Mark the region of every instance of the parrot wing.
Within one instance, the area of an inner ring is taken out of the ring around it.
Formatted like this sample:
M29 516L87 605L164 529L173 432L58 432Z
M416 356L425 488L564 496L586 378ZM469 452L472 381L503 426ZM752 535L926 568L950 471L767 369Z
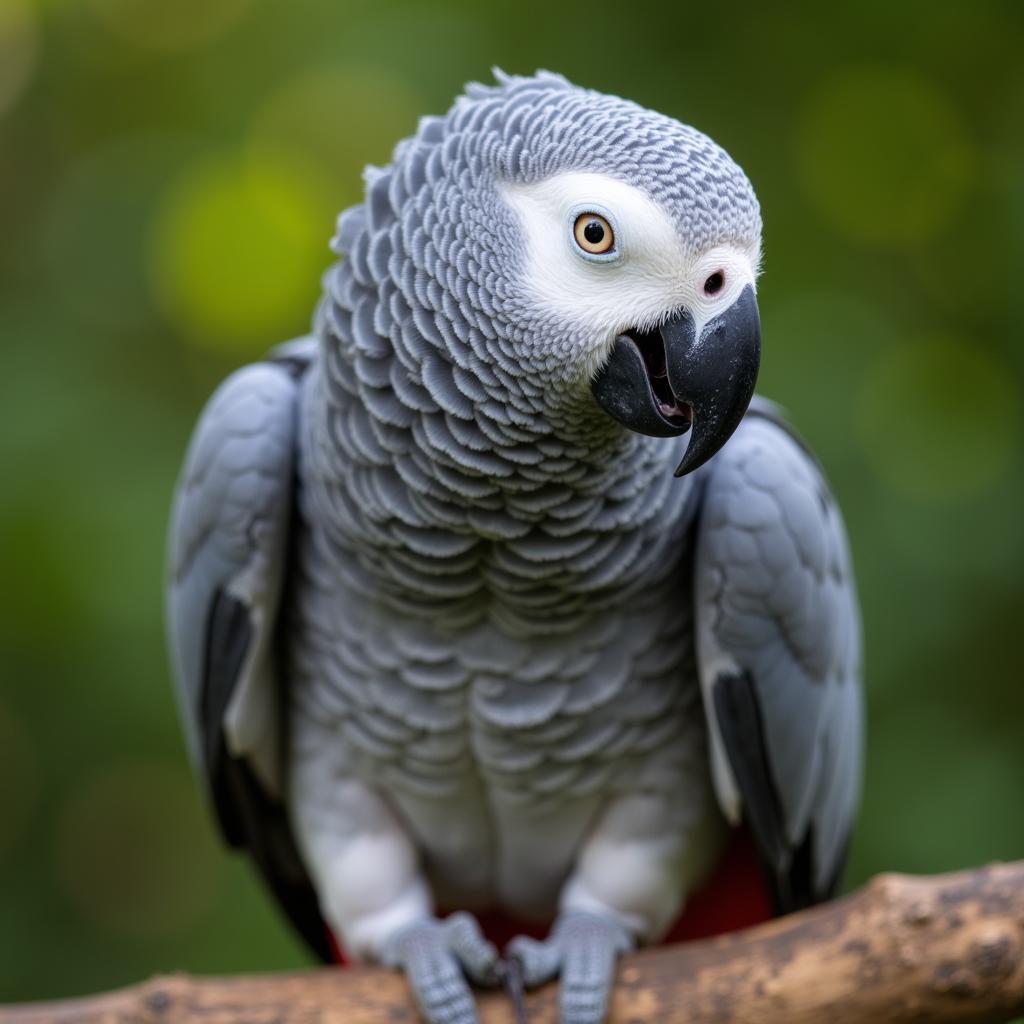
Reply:
M276 620L286 574L290 526L294 503L297 403L300 377L314 356L315 340L302 339L277 348L267 361L240 369L224 382L209 401L193 435L176 492L170 528L167 627L177 691L192 761L206 783L224 837L232 846L247 846L294 925L323 959L332 959L314 891L298 854L281 799L282 698Z
M841 517L815 458L770 403L756 398L736 433L710 465L698 530L695 572L699 674L709 728L713 779L720 806L734 825L745 816L767 873L777 911L782 914L830 897L838 885L859 798L862 753L861 630L849 550Z

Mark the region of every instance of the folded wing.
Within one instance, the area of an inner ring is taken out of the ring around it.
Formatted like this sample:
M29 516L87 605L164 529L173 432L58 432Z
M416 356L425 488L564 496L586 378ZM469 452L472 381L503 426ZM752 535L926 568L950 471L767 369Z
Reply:
M276 623L286 579L294 500L297 400L301 377L313 354L314 341L305 339L280 348L269 361L243 368L227 379L210 399L194 432L176 492L170 529L167 610L168 635L180 707L194 765L205 782L223 834L230 844L248 848L293 923L324 960L331 955L315 894L298 855L281 799L282 688Z
M777 910L784 913L829 897L838 885L859 799L862 751L861 630L848 546L841 517L817 462L771 404L755 398L744 422L711 465L698 530L696 584L699 668L711 740L712 769L719 803L733 823L744 817L753 834L773 889Z

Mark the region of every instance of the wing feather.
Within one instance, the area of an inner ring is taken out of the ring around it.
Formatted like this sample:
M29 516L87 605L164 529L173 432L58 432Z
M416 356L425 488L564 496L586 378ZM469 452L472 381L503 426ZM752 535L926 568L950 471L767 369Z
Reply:
M329 944L315 894L297 851L281 798L282 693L276 637L277 615L286 579L294 490L298 381L313 356L313 339L303 339L277 349L269 361L242 368L226 380L209 401L194 432L176 492L170 528L167 622L174 677L190 753L198 775L205 781L221 830L229 844L247 847L289 917L319 955L330 960Z
M756 399L737 432L709 467L697 538L696 585L698 662L709 727L714 783L723 810L732 821L744 814L772 880L780 912L827 897L838 880L859 797L862 731L859 613L844 526L817 461L769 403Z

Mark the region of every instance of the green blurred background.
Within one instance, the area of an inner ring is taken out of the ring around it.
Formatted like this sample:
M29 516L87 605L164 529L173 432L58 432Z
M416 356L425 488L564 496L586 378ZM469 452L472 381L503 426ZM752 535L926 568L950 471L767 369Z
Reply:
M466 79L488 78L492 63L518 73L546 67L693 123L722 143L750 174L765 211L766 262L761 291L765 352L761 390L785 404L825 462L848 519L865 611L870 736L866 796L849 875L851 885L882 869L929 872L1024 856L1024 554L1024 303L1024 18L1017 3L860 3L844 14L842 5L518 3L270 2L266 0L0 0L0 1000L55 997L127 983L159 970L228 972L297 966L307 960L241 860L222 852L193 784L178 729L162 644L161 583L166 510L180 458L201 403L229 369L308 327L336 210L359 199L363 162L381 162L422 113L443 111Z

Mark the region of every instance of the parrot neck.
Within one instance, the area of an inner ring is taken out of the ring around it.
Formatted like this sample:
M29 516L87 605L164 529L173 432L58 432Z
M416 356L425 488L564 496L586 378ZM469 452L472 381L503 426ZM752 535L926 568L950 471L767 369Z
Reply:
M312 380L319 417L346 451L346 466L392 465L407 486L417 493L443 495L445 501L467 508L494 508L501 494L513 502L554 489L600 507L611 493L661 491L663 480L672 480L676 491L689 492L688 482L671 476L679 455L678 444L626 430L603 412L585 388L564 391L553 404L536 405L529 394L494 380L476 378L453 367L462 389L474 392L473 398L441 394L435 380L430 383L446 405L442 409L422 382L427 374L439 375L439 366L432 366L417 379L394 355L376 360L372 368L356 349L325 328L321 317L321 359Z
M617 430L563 435L554 421L538 416L532 424L489 395L467 406L467 418L433 405L425 388L406 378L396 358L370 382L370 373L336 337L323 336L319 358L305 377L300 432L302 499L306 521L329 534L325 548L339 552L339 573L367 599L430 621L435 628L463 629L472 623L489 621L511 636L568 634L599 608L635 599L639 590L657 589L678 569L699 500L701 471L679 480L672 476L677 453L669 442ZM569 419L571 401L561 409Z

